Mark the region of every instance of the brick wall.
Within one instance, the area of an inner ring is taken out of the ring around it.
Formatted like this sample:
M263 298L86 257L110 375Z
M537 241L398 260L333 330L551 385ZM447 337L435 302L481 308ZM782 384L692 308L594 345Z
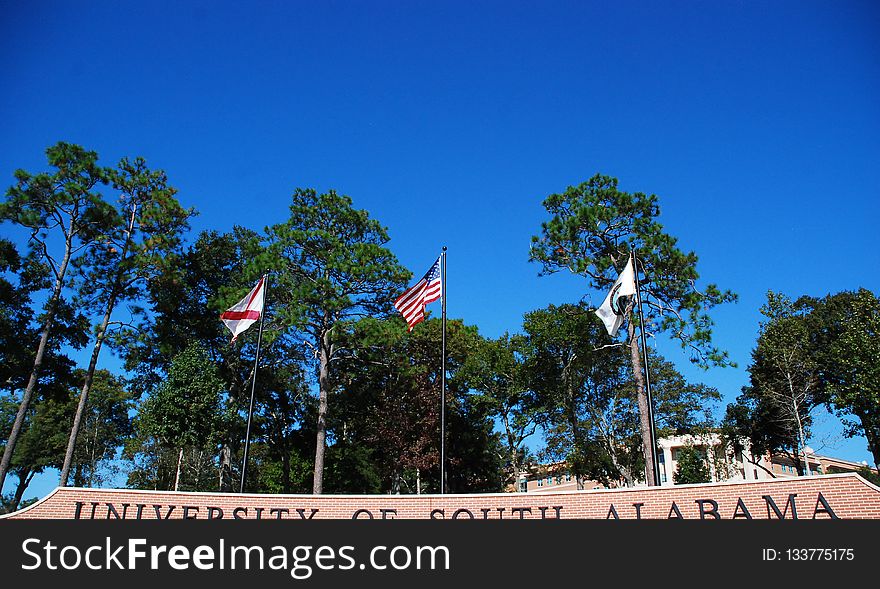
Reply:
M685 519L762 519L783 517L787 519L880 519L880 489L854 474L835 475L641 489L621 489L519 494L427 495L336 495L252 495L71 488L58 488L36 504L3 518L26 519L151 519L163 518L318 519L381 518L392 519L500 519L601 519L617 517L621 519L663 519L680 516Z

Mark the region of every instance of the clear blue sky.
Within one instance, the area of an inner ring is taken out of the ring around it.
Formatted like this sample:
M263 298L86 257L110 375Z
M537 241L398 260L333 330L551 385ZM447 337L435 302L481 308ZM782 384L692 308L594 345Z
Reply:
M0 180L8 186L15 168L44 169L44 148L62 139L96 150L107 165L124 155L145 157L152 166L165 169L182 202L201 211L193 228L227 230L235 223L257 229L284 220L293 187L336 188L389 227L393 252L416 274L424 273L443 245L449 246L449 315L477 325L487 337L520 329L522 313L547 305L578 300L586 292L583 280L564 275L541 278L527 261L529 240L545 217L542 198L600 172L618 177L623 190L657 193L666 229L699 254L702 277L740 294L740 303L715 311L717 341L740 367L698 372L675 347L660 350L692 378L717 387L731 401L744 383L765 291L818 295L862 286L880 293L876 224L880 214L880 5L875 2L374 2L23 2L0 0ZM870 459L864 441L856 438L823 451L854 460ZM840 430L830 416L825 428Z

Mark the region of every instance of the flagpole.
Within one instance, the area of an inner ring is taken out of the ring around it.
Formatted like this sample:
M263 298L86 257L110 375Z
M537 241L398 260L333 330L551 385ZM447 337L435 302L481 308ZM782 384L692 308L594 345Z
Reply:
M260 322L253 373L252 386L249 405L245 443L243 455L240 490L240 493L244 493L246 481L246 475L253 413L255 398L255 389L260 353L264 322L264 317L266 313L268 288L268 272L263 275L263 307L260 313Z
M653 486L660 486L659 463L657 451L657 440L654 413L654 406L651 387L648 353L646 341L646 329L643 312L639 276L638 264L639 260L636 256L636 250L633 248L633 266L640 327L642 350L645 372L645 376L648 410L648 415L650 423L650 442L651 454L650 459L652 463L654 477Z
M447 247L443 246L441 256L441 263L442 299L441 303L442 313L442 340L441 353L442 357L441 366L441 429L440 452L440 494L445 494L446 485L445 458L445 437L446 428L445 421L446 399L446 332L447 326L446 303L446 255Z

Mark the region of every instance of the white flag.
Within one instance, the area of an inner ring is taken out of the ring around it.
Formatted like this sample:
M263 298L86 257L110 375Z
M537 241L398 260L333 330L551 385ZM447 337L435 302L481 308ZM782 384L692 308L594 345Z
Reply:
M264 303L264 285L265 277L263 277L251 291L247 296L225 312L221 314L220 318L233 335L232 343L239 335L260 319Z
M620 298L635 295L636 292L632 256L606 297L602 305L596 310L596 314L603 322L609 335L614 337L624 322L625 314L625 306Z

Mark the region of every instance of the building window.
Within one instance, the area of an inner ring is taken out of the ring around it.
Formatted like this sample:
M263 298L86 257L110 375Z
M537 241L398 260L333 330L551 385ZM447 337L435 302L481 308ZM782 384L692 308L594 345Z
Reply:
M537 486L539 487L543 486L543 479L538 479L537 482Z
M552 483L552 476L548 475L546 481L547 485L551 485Z
M527 480L525 479L520 479L519 484L519 492L523 493L527 492Z
M566 482L570 482L571 480L571 474L567 472L565 475L565 478Z

